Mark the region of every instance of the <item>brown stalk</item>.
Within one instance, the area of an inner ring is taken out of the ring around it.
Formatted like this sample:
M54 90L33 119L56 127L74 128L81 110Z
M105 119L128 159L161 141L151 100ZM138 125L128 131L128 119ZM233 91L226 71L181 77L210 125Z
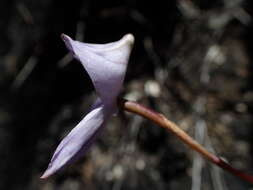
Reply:
M241 178L242 179L251 183L253 183L253 176L247 174L231 166L223 160L217 156L207 150L201 145L181 129L174 123L169 120L163 115L143 106L135 102L129 101L123 99L119 99L119 104L122 109L127 111L133 113L137 114L145 118L166 129L173 133L176 136L180 139L192 149L198 152L199 153L208 160L216 165L232 174Z

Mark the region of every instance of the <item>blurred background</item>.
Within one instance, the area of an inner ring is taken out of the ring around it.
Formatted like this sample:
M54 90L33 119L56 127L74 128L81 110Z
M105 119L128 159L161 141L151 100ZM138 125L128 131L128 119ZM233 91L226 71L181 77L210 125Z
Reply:
M90 106L96 98L92 84L87 74L81 65L69 55L59 35L63 32L78 40L93 43L104 43L119 40L125 33L133 33L136 40L129 64L124 89L122 95L131 100L135 100L164 114L211 151L229 161L233 166L253 174L252 158L253 154L253 87L252 83L253 55L253 27L252 22L253 4L251 0L164 0L148 1L126 0L109 0L105 1L93 0L60 1L54 0L0 0L0 171L0 189L17 190L59 190L97 190L173 189L182 190L241 190L252 189L253 186L221 170L207 162L190 150L171 134L151 123L133 114L122 113L117 117L112 118L104 131L83 159L46 180L39 180L40 176L46 168L55 149L61 140L81 119L88 111Z

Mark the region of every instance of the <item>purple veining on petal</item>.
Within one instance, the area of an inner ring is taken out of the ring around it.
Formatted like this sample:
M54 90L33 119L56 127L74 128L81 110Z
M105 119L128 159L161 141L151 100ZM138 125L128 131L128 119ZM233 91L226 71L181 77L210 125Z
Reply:
M131 49L135 38L131 34L125 35L120 41L104 44L94 44L84 43L72 40L69 36L62 34L61 36L67 47L74 57L80 61L88 73L99 96L99 97L91 109L90 113L86 115L83 119L62 141L57 148L53 156L47 169L41 178L46 178L59 170L68 164L80 158L96 138L97 135L104 125L107 120L116 110L116 99L121 90Z
M73 53L74 57L78 59L82 64L88 73L91 78L95 88L101 99L104 104L114 104L115 100L119 93L120 93L125 75L127 65L131 49L134 41L134 37L130 34L126 35L119 41L107 44L89 44L76 41L72 40L69 36L63 34L62 37L68 49Z
M61 142L57 148L53 156L47 169L41 178L46 178L62 168L63 167L79 158L83 155L82 153L86 151L90 146L95 139L98 133L110 115L110 110L105 110L103 106L101 106L94 109L88 114L84 118Z

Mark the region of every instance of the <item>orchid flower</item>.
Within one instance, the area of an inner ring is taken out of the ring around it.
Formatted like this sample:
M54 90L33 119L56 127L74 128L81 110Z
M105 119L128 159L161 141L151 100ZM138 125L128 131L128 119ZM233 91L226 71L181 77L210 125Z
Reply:
M134 41L133 35L129 34L125 35L120 41L104 44L96 44L84 43L72 40L69 36L62 34L62 38L68 49L76 59L80 61L90 77L97 93L99 97L92 107L91 110L79 123L61 142L54 153L47 169L41 177L42 178L47 178L62 168L83 156L85 152L95 140L98 133L104 127L106 122L110 117L113 114L117 112L117 98L121 90L125 75L129 57Z

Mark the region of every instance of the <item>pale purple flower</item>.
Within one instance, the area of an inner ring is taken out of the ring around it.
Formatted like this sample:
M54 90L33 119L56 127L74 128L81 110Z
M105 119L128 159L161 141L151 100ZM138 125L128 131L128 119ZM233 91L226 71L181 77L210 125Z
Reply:
M117 108L116 104L117 98L121 90L125 75L129 57L134 41L133 35L129 34L125 35L120 41L104 44L96 44L84 43L72 40L69 36L62 34L62 38L65 44L74 57L80 61L89 75L92 81L96 91L99 97L92 107L91 110L80 122L61 142L54 153L47 169L41 178L46 178L53 174L66 165L80 158L93 142L101 129L102 129L106 122L113 113L117 112Z

